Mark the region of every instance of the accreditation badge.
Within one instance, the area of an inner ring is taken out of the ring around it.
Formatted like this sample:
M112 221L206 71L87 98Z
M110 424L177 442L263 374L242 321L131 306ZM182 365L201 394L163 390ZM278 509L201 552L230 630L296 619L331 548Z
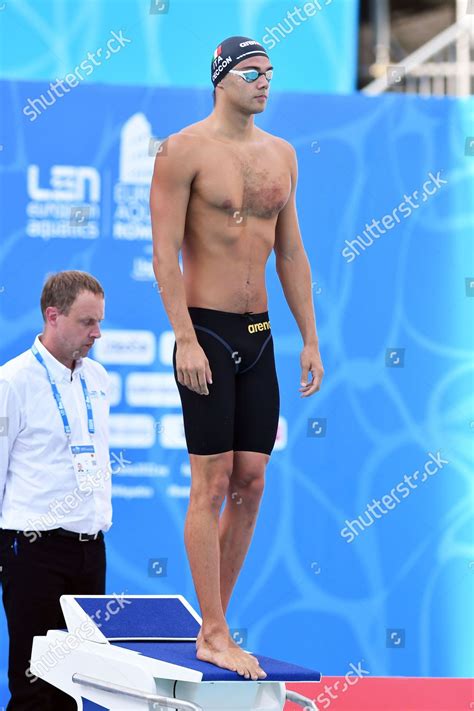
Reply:
M71 445L70 447L76 479L80 490L103 488L103 480L98 466L97 457L94 445L90 444L86 445Z

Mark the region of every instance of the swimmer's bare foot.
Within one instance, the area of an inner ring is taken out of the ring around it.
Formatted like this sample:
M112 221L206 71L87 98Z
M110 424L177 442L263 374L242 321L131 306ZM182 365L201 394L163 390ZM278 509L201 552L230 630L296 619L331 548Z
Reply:
M232 640L229 633L220 629L213 633L204 633L201 628L196 641L196 655L198 659L214 664L222 668L228 669L236 672L247 679L257 680L266 678L267 674L262 669L256 657L246 652Z

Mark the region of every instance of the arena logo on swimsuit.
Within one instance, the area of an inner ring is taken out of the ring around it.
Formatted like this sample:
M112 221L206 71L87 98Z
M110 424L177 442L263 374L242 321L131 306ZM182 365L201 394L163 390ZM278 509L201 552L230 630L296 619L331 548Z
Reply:
M248 330L250 333L254 333L258 331L269 330L270 328L270 321L263 321L265 322L261 322L254 324L249 324L248 326Z

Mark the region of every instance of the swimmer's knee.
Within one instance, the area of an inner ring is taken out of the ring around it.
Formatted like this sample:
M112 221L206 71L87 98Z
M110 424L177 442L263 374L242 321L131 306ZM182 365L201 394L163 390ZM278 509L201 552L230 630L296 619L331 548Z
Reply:
M265 472L270 456L263 453L235 451L234 454L234 466L230 482L230 486L240 490L244 489L251 495L258 497L263 494L265 483Z
M206 502L213 507L220 507L228 491L230 478L232 474L233 462L233 451L223 452L223 453L208 455L190 455L191 467L191 475L192 479L190 496L195 501Z
M190 454L191 471L203 471L207 473L211 473L219 471L225 471L230 476L233 470L234 458L234 452L231 450L223 452L203 455L199 454Z
M250 499L260 500L263 494L265 486L265 474L260 472L258 473L251 474L245 477L236 478L232 477L230 481L229 487L235 490Z

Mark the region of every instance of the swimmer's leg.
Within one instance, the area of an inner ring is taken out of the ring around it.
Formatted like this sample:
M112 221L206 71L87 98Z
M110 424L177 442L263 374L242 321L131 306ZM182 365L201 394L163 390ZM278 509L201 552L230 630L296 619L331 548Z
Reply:
M266 674L261 668L257 659L240 648L231 638L221 600L221 559L219 537L219 517L221 506L228 491L233 464L233 451L210 455L200 455L190 454L192 482L190 499L185 526L185 542L194 582L203 620L201 631L196 644L196 654L197 658L234 671L248 679L255 680L265 678Z
M220 590L223 611L225 615L235 585L252 540L264 487L266 466L270 458L268 454L246 451L235 451L232 470L225 508L220 518L219 524L221 561L220 578Z

